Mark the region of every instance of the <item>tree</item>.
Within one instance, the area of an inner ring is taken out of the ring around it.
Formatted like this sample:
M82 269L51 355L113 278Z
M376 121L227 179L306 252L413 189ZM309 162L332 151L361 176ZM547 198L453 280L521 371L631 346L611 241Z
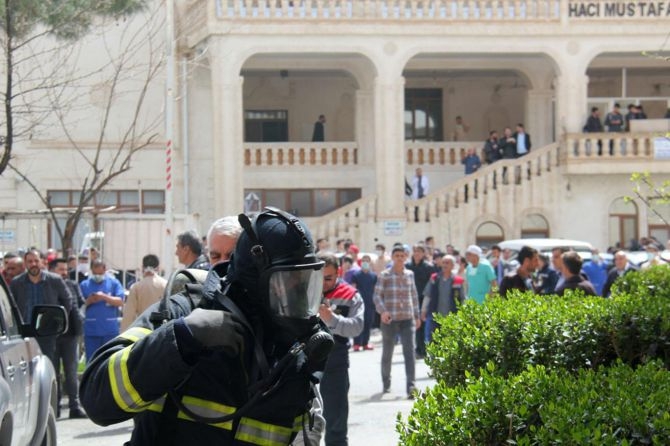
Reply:
M636 172L631 175L631 182L634 182L633 191L634 195L666 225L670 226L670 222L658 210L658 206L670 204L670 180L666 180L658 183L654 180L649 172Z
M156 81L163 65L162 41L164 17L158 5L155 9L147 9L129 19L121 19L118 15L102 13L95 20L95 30L87 23L88 34L81 35L77 26L70 35L80 35L79 40L61 44L60 36L37 44L25 41L26 61L37 67L32 69L30 82L24 82L25 77L14 78L22 85L31 85L23 90L25 99L20 119L30 138L33 134L48 135L66 141L77 157L73 162L77 171L70 180L80 182L78 200L67 212L64 224L58 220L62 210L53 205L47 191L40 188L33 176L40 163L43 170L49 159L29 160L14 156L6 165L28 184L48 211L61 241L63 252L71 250L76 228L98 193L119 176L131 168L133 157L141 150L155 143L162 123L162 112L148 109L150 93L156 90ZM140 2L118 1L112 5L125 8L137 6ZM91 65L91 48L98 52L95 58L105 60L99 65ZM68 1L78 7L83 3L110 3L106 2ZM82 130L93 136L94 142L81 137ZM15 115L20 106L16 105L11 109ZM98 107L92 108L92 95Z
M97 17L121 18L145 8L146 0L0 0L0 43L2 47L5 65L5 83L0 95L4 105L4 115L0 124L4 129L2 154L0 158L0 176L5 171L11 159L12 151L15 141L31 136L38 120L33 119L35 113L44 113L44 109L39 106L41 93L55 85L47 85L48 78L42 77L45 73L35 69L34 56L56 56L63 50L63 46L55 45L40 48L40 42L54 38L62 42L70 43L88 32ZM63 67L56 64L53 73Z

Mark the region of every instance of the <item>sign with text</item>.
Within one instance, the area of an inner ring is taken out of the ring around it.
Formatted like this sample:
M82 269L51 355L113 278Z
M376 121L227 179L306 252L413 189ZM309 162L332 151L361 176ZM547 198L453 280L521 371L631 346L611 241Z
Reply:
M384 221L384 236L399 236L403 234L404 225L402 221Z
M621 18L625 17L634 18L653 18L666 17L670 18L670 1L593 1L589 2L585 1L570 1L568 8L568 16L571 18Z
M661 160L670 160L670 137L658 137L654 139L654 159Z
M16 241L15 231L13 230L0 230L0 241L3 242L8 242L12 243Z

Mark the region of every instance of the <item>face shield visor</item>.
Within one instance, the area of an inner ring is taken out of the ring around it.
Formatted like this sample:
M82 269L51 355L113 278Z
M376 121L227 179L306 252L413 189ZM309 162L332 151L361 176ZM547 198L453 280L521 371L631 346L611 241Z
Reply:
M267 277L269 306L272 314L277 316L298 319L308 319L317 315L322 298L323 279L322 262L305 265L281 266L273 267L266 271Z

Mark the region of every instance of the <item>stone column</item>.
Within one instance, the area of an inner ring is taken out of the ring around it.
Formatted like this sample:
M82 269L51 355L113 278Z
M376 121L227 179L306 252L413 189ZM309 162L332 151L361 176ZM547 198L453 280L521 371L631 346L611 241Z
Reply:
M375 156L374 133L372 124L374 119L374 92L370 89L360 89L356 91L355 110L355 140L358 146L358 154L359 164L370 166L374 163Z
M580 70L575 67L573 71L567 69L557 78L556 87L556 95L557 101L556 106L557 112L556 127L556 136L558 140L565 133L572 133L581 132L584 124L584 118L587 114L587 95L588 77Z
M374 84L375 93L374 104L375 160L378 203L377 215L380 219L404 219L404 200L405 154L403 137L404 127L404 89L405 81L403 77L399 75L395 77L385 71L380 71L381 75L376 78Z
M222 55L222 50L212 51L211 62L212 100L213 184L215 199L213 205L216 218L243 212L243 171L244 167L243 126L243 79L238 72L232 72Z
M533 148L539 148L545 146L555 140L552 127L553 123L553 90L549 89L536 89L528 91L526 101L526 115L525 126L528 132L532 137Z

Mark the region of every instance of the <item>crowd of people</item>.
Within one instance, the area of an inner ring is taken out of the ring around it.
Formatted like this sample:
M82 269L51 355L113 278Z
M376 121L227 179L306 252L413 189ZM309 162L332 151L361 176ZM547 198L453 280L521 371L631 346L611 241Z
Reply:
M161 300L174 293L160 273L160 259L151 253L143 257L141 278L126 290L95 250L67 258L33 248L21 253L6 253L3 259L2 274L10 287L24 320L29 320L34 304L61 304L69 314L69 331L58 337L37 339L43 352L64 375L62 392L68 396L69 418L91 417L102 425L134 417L136 424L131 444L157 444L153 429L164 421L154 413L185 413L186 420L211 426L230 415L226 409L213 421L196 408L209 405L262 399L267 407L286 408L293 416L289 430L288 421L239 403L240 412L256 414L245 432L245 417L238 418L235 436L253 433L301 444L314 444L324 431L326 445L347 445L348 429L349 353L374 350L370 332L377 327L381 336L381 393L390 392L393 349L400 343L403 352L407 398L413 399L416 393L415 361L423 358L438 323L434 316L455 313L467 299L482 305L487 299L508 295L513 290L562 295L568 289L579 289L586 295L610 296L613 282L636 268L622 250L614 253L612 266L605 263L596 250L587 263L575 252L556 247L549 256L526 245L515 254L494 244L486 250L472 243L462 253L450 244L437 248L433 236L411 245L398 241L390 249L378 242L374 253L364 254L352 240L341 239L332 247L327 239L313 240L300 220L282 211L266 210L252 221L242 214L216 220L203 239L189 231L177 236L175 254L184 267L207 272L196 306L187 293ZM308 419L298 417L297 408L281 398L256 397L250 388L264 395L284 387L310 404ZM216 430L196 431L179 423L177 437L206 441L222 435ZM77 371L82 337L87 367L82 383L82 401L80 405ZM656 244L645 240L649 258L641 267L665 263ZM297 377L289 384L283 380L290 360L300 364ZM181 400L168 403L163 395L178 391ZM213 369L225 376L225 382L211 382ZM212 386L220 391L214 402L207 399ZM295 346L311 351L300 361ZM259 363L243 370L229 364ZM258 374L258 382L248 388L245 383ZM168 301L166 313L159 306ZM267 371L282 366L280 373Z

